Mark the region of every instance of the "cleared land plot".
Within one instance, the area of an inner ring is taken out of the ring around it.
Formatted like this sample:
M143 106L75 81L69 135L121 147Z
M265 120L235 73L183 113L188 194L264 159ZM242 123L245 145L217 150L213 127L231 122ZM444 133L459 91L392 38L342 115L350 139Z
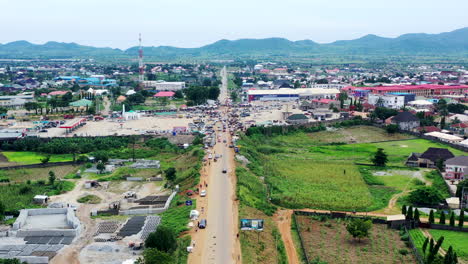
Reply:
M6 151L1 153L7 158L9 162L11 162L23 165L32 164L37 164L41 163L41 159L45 158L47 154L43 154L35 152L26 152L28 151L22 152L23 151L16 152L10 151ZM50 158L49 162L59 162L72 161L73 159L73 155L71 154L55 154L50 156Z
M0 170L0 178L8 178L12 182L24 182L28 180L36 181L37 180L47 180L49 176L49 171L53 171L57 178L64 178L67 174L73 173L77 171L79 167L77 167L71 165L61 166L41 168L24 169L6 170Z
M399 140L408 139L414 137L404 134L397 133L393 134L389 134L384 130L376 127L366 126L357 126L344 129L339 129L332 131L323 131L307 135L318 144L324 144L336 142L353 143L362 143L382 141L393 140Z
M468 260L468 233L464 232L442 230L428 229L429 232L436 241L440 236L444 236L444 241L442 245L442 248L447 251L450 245L452 246L458 257L464 260Z
M360 243L351 236L346 230L345 220L336 220L330 219L323 222L316 220L312 217L308 216L297 216L296 218L299 226L305 249L310 259L312 260L318 257L327 263L389 263L415 263L415 259L411 253L404 255L400 254L399 250L404 249L410 251L400 239L398 231L392 229L388 229L386 225L374 224L370 232L369 238L363 239Z

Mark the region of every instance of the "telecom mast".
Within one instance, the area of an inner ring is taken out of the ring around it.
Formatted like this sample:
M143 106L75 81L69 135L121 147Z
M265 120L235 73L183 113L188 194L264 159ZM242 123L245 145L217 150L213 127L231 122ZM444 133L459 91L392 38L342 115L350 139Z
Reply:
M143 89L144 73L143 55L143 51L141 43L141 32L139 35L139 60L138 58L139 66L139 79L138 77L139 84L139 88L142 89Z

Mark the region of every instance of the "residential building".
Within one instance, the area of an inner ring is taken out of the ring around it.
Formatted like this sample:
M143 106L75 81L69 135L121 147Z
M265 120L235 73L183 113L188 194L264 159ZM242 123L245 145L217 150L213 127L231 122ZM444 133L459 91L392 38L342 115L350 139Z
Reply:
M390 122L393 124L399 125L398 126L400 130L412 131L419 127L420 125L419 119L416 116L409 112L399 112L397 115L392 118Z
M290 124L304 124L309 122L309 118L303 114L292 114L294 115L290 115L287 119L286 122Z
M435 168L440 161L444 162L449 159L456 157L448 149L440 148L432 148L432 147L427 149L424 153L411 153L406 162L407 166L417 167L430 168Z
M368 99L368 103L376 106L380 106L388 108L396 109L400 109L404 107L405 105L405 97L396 95L388 94L381 95L377 94L369 94Z
M468 156L460 156L452 158L446 160L445 163L445 170L444 177L445 179L456 180L463 180L467 178L468 172Z

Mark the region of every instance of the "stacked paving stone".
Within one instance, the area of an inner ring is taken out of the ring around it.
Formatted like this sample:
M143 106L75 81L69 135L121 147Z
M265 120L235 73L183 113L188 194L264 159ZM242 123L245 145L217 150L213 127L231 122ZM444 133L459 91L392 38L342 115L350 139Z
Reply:
M96 234L94 235L98 235L102 233L115 233L120 226L120 222L116 221L107 221L99 223Z
M158 216L147 216L145 224L142 230L141 239L144 240L148 237L150 233L155 231L160 222L161 218Z

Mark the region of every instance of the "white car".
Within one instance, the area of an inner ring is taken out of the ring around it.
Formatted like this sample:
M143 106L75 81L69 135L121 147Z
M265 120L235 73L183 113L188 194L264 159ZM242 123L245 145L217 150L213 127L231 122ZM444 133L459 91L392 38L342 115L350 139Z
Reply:
M205 197L207 193L206 190L202 190L200 194L201 197Z

